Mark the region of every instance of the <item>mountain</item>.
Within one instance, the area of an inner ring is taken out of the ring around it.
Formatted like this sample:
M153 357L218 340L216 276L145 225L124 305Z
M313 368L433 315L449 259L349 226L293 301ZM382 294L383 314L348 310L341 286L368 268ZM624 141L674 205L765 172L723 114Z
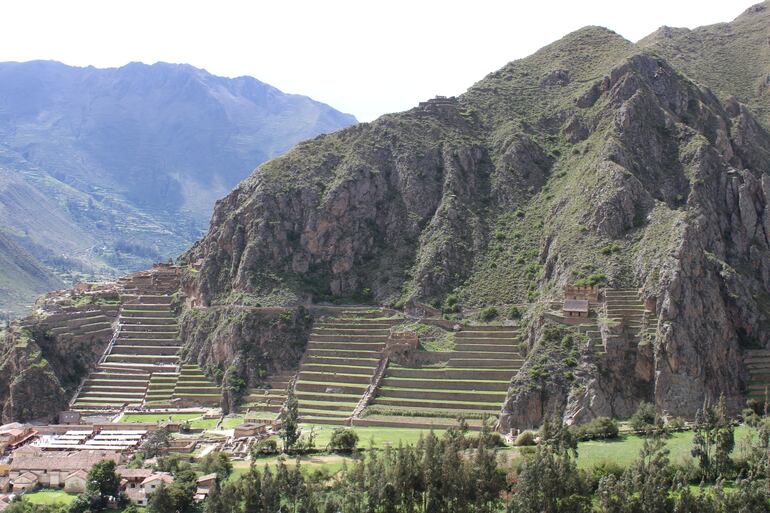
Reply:
M31 296L62 287L62 282L31 255L0 232L0 295L9 299L11 303L23 304ZM4 317L5 312L0 308L0 319Z
M586 27L481 79L458 98L434 98L411 109L299 143L287 153L264 163L215 205L208 232L179 258L180 267L169 267L182 288L169 299L178 318L181 362L201 367L223 388L223 405L234 407L240 394L270 378L294 373L307 348L334 365L343 359L337 349L311 347L309 333L315 318L337 312L346 323L325 322L324 342L361 347L349 321L377 324L398 311L351 308L349 304L382 305L416 314L441 309L446 319L429 319L419 327L398 326L417 336L420 329L447 328L448 345L461 327L484 349L448 350L463 373L480 376L491 358L468 358L469 353L495 353L516 369L500 408L500 431L537 426L551 413L577 424L601 416L627 418L645 401L654 402L658 413L692 418L704 404L723 396L732 414L764 395L770 351L770 138L761 94L739 89L744 78L719 76L714 56L738 41L747 54L760 55L767 40L755 35L730 39L721 47L694 45L685 63L655 35L635 44L603 27ZM57 319L97 308L99 289L116 312L121 283L49 298L50 307L10 327L0 345L7 361L0 380L5 417L17 418L33 392L44 386L55 400L25 412L27 418L41 416L64 402L106 342L102 339L68 347L50 327ZM41 177L40 169L11 151L5 157L24 173L11 174L3 193L18 210L33 204L62 227L39 234L54 240L68 224L52 216L62 199L51 192L25 202L38 189L12 184L21 177ZM594 296L594 318L568 317L561 308L567 292ZM465 329L491 318L512 320L504 352L495 346L495 329ZM736 28L766 15L767 2L754 7L733 23ZM344 394L345 375L331 387L317 382L324 394ZM87 195L70 210L85 218L90 209ZM65 374L56 363L70 357L82 363ZM32 377L13 389L14 375L36 368ZM37 229L23 224L13 236L23 238ZM96 252L95 234L84 229L82 234ZM418 392L432 386L427 379L414 386ZM23 182L49 186L45 177ZM386 336L400 332L384 321ZM145 276L143 283L165 283Z
M639 46L661 56L693 80L706 85L723 98L733 96L740 102L748 106L766 125L770 124L770 29L770 2L763 2L748 9L734 21L694 29L663 27L639 42Z
M501 418L502 428L537 425L548 412L556 412L577 423L600 415L628 417L642 401L653 401L660 411L691 417L704 402L724 395L733 412L744 405L749 372L742 360L747 350L770 345L770 136L764 123L762 97L733 89L734 83L708 70L697 76L679 68L676 59L668 60L650 39L636 45L607 29L589 26L487 76L458 98L436 98L415 108L303 142L284 155L262 165L216 205L208 233L181 258L197 268L186 277L185 290L195 305L283 306L325 301L384 303L398 308L424 301L452 313L494 306L499 313L515 307L524 313L526 363L511 384ZM606 286L640 292L646 312L642 330L600 317L598 329L609 356L599 362L586 344L567 360L561 358L562 331L553 329L548 306L560 300L565 287L572 284ZM766 38L745 38L744 55L765 52ZM698 54L694 43L691 69L705 70L714 53ZM766 4L760 4L741 19L765 15ZM192 324L185 329L218 333L216 327Z
M226 193L260 163L276 156L302 140L352 124L356 119L303 96L286 94L251 77L221 78L188 65L132 63L115 69L78 68L47 60L22 63L0 63L0 213L0 230L68 283L86 277L114 275L148 266L152 262L177 254L198 238L209 217L214 201ZM0 308L9 306L8 297L1 297Z

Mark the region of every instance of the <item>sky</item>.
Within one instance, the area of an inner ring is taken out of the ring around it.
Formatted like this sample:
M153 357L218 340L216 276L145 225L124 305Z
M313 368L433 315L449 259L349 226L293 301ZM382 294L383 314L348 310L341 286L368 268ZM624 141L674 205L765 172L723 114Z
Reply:
M367 122L385 113L405 110L430 97L458 95L485 75L585 25L603 25L635 42L661 26L691 27L730 21L759 0L506 0L352 0L208 1L188 0L3 0L0 4L0 61L55 60L76 66L117 67L133 61L187 63L227 77L249 75L289 93L304 94Z

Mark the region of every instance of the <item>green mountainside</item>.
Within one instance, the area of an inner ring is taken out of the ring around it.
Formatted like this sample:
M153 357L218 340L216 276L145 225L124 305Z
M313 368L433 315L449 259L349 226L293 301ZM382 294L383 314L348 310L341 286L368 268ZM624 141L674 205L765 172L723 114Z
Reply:
M638 43L639 47L651 50L665 58L678 69L692 79L709 87L722 98L733 96L740 102L746 104L766 125L770 124L770 2L762 2L750 8L733 21L694 29L663 27Z
M413 109L301 143L285 155L264 164L216 205L209 232L181 258L201 269L187 278L186 288L198 304L295 305L310 301L371 302L400 307L418 301L460 312L494 304L500 312L515 305L524 312L529 331L527 345L537 358L549 359L543 310L570 284L592 284L636 291L656 308L652 337L636 342L613 363L611 377L599 377L586 366L577 382L550 375L537 387L532 383L534 361L526 365L509 392L502 419L511 425L536 424L546 410L569 411L573 419L598 415L629 415L643 398L674 414L692 415L705 399L724 394L733 410L744 402L747 377L742 348L767 346L770 321L770 217L770 135L750 107L692 81L676 66L645 45L635 45L607 29L589 26L487 76L458 98L436 98ZM765 16L761 5L744 16Z
M25 305L30 296L34 296L63 286L62 282L42 265L35 258L0 232L0 295L8 299L8 303L0 303L0 320L11 314L16 314L15 310L10 309L11 305Z

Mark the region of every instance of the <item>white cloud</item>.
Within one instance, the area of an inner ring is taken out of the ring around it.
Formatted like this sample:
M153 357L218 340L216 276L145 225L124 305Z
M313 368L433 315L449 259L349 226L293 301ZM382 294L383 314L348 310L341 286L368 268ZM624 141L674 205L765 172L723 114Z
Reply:
M0 60L54 59L73 65L119 66L131 61L154 62L186 62L224 76L250 75L288 92L305 94L368 121L387 112L407 109L429 96L459 94L476 81L507 62L526 55L573 30L586 25L605 25L631 40L638 40L662 25L691 27L731 20L756 1L729 0L653 0L629 2L606 0L496 1L406 0L354 1L338 0L234 1L137 0L120 2L105 0L15 0L0 3Z

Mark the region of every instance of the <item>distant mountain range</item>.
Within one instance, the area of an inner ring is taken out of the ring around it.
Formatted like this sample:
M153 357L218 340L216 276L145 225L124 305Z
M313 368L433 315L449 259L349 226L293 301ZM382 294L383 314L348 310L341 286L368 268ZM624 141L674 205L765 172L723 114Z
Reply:
M88 277L113 275L148 266L153 261L177 255L201 235L215 202L261 163L282 153L300 141L356 123L355 118L304 96L288 94L250 77L222 78L188 65L132 63L117 69L77 68L50 61L0 64L0 236L0 261L18 260L20 254L41 282L4 266L0 270L0 309L19 310L19 301L27 302L49 286Z

